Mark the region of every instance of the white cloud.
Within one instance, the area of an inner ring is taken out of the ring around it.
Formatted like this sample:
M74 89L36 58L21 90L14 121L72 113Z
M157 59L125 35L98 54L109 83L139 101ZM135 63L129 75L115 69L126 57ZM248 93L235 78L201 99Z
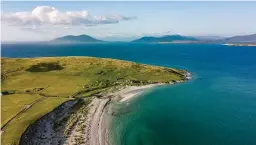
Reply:
M135 19L135 17L129 17L116 14L100 16L96 16L92 15L87 11L83 10L84 11L77 11L61 12L57 9L53 7L49 6L38 6L35 8L30 12L20 12L3 14L2 18L2 22L6 23L10 25L25 26L29 26L27 25L34 27L34 26L47 25L78 25L93 26L103 24L109 24L118 23L121 21Z

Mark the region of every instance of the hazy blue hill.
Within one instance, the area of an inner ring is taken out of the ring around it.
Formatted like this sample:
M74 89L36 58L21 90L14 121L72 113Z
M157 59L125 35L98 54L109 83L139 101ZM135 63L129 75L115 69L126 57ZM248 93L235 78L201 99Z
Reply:
M237 43L252 44L256 44L256 34L251 34L251 35L235 36L227 38L217 40L207 41L210 43Z
M178 35L166 35L168 36L156 37L144 37L131 41L134 42L166 42L181 41L197 41L197 39L193 37L190 37Z
M229 42L256 42L256 34L252 34L252 35L236 36L225 39L224 40L224 41Z
M66 36L57 38L51 41L52 42L59 42L57 43L65 42L63 43L68 42L66 43L72 42L70 43L75 42L80 42L82 43L91 42L89 43L94 42L104 42L101 40L99 40L87 35L80 35L78 36L68 35Z

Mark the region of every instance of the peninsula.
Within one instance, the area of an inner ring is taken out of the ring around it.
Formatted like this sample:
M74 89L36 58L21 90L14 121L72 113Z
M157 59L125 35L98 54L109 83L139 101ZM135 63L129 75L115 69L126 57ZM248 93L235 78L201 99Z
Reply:
M138 94L143 90L156 85L165 84L172 84L178 82L182 82L188 79L188 72L184 70L148 65L141 64L133 62L103 58L87 57L42 57L40 58L1 58L2 70L1 76L2 78L2 107L1 111L2 117L1 131L3 145L12 144L30 145L35 144L80 144L103 145L105 141L104 136L107 127L102 122L102 114L105 106L112 100L126 101L132 97Z

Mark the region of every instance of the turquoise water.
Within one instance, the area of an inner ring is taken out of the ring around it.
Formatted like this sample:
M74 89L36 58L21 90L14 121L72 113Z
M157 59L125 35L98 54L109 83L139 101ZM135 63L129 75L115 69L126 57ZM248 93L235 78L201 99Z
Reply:
M28 57L51 56L87 56L108 57L164 66L182 68L192 72L194 79L186 83L156 88L149 92L135 98L127 104L121 104L123 110L128 110L113 118L111 136L116 145L256 145L256 47L241 47L217 45L177 44L143 44L121 43L111 43L107 44L91 44L69 45L29 44L9 44L2 45L2 56L9 57Z

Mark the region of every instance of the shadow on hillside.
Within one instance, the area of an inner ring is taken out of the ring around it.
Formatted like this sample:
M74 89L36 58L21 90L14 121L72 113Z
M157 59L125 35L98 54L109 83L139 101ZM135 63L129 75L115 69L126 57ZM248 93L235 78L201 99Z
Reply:
M55 62L51 62L49 63L39 63L35 65L30 66L30 68L26 69L26 71L33 72L46 72L60 70L64 69L62 66Z

